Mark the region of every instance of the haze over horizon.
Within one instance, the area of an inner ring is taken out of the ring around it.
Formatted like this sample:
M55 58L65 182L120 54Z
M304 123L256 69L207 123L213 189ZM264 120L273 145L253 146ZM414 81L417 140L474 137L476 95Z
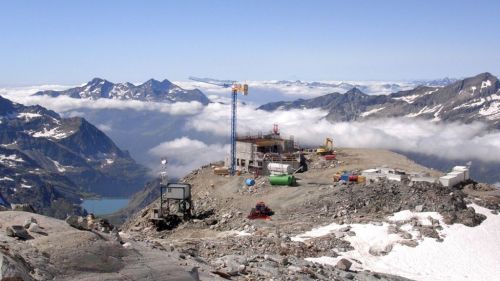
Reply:
M369 1L231 1L151 1L145 2L119 1L67 1L37 1L11 2L3 1L0 5L0 32L5 43L0 46L0 87L51 84L76 85L98 76L116 82L129 82L145 81L150 78L184 81L189 76L208 76L221 79L252 80L370 80L401 81L419 79L457 78L470 76L483 72L500 73L500 55L497 50L500 40L498 33L500 3L496 1L441 1L437 2L405 1L404 6L398 1L373 2Z

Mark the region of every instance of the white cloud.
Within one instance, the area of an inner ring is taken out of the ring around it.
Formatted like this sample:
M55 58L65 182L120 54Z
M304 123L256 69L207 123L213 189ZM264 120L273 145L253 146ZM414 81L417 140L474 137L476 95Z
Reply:
M229 145L215 144L207 144L199 140L192 139L186 137L178 138L171 141L164 142L149 150L150 154L159 158L166 156L169 162L168 169L169 176L180 177L191 171L211 162L223 160L229 149Z
M116 109L125 110L148 111L154 111L166 113L173 115L190 115L195 114L203 108L202 104L198 102L179 102L172 104L157 102L146 102L134 100L125 100L103 99L94 100L84 99L77 99L64 96L55 97L43 96L18 95L9 93L4 95L7 98L15 102L27 105L33 105L37 104L60 113L62 113L79 109Z
M367 94L388 94L399 91L412 89L417 86L415 83L398 81L282 81L271 80L267 81L242 81L249 85L251 95L256 94L266 95L266 96L279 94L296 98L309 98L335 92L343 93L355 87L358 88ZM191 89L198 88L208 95L228 96L228 90L218 86L194 81L176 81L174 83L186 89Z
M104 124L98 124L96 127L100 130L104 132L110 132L112 129L112 127L110 123L106 123Z
M77 86L59 85L39 85L35 86L15 87L0 88L0 95L5 96L28 96L33 94L39 91L48 90L55 90L57 91L64 90Z
M240 135L271 131L273 124L279 124L283 135L292 135L302 146L319 146L327 136L332 137L338 146L347 147L379 148L415 152L447 158L467 161L474 159L498 162L500 158L500 131L488 131L485 124L477 122L471 124L430 122L425 120L402 118L356 122L345 122L331 123L325 120L326 112L318 109L313 109L269 112L258 110L251 104L238 103L238 131ZM229 135L230 113L230 106L226 104L214 103L204 107L197 102L172 104L102 99L98 100L83 100L64 97L29 96L41 88L27 87L13 91L0 90L8 98L23 104L38 104L67 115L80 115L79 109L116 109L146 111L157 111L175 115L187 115L188 120L185 127L180 123L178 128L194 130L223 139ZM160 144L149 151L151 155L172 157L173 173L179 175L208 162L224 159L228 151L228 146L224 144L207 144L202 141L215 138L206 137L202 134L195 139L183 138ZM221 100L227 102L229 97L228 89L208 85ZM111 130L110 124L102 123L100 129ZM216 101L216 96L211 97Z
M327 136L333 137L336 144L342 147L352 147L379 148L421 153L445 158L462 160L475 159L498 162L500 158L500 131L487 131L484 123L476 122L471 124L453 123L438 123L425 120L404 118L398 118L357 122L343 122L331 123L324 119L325 111L314 109L269 112L258 110L251 106L240 104L238 108L238 131L240 136L248 133L269 132L274 124L279 124L282 133L293 136L301 145L310 146L320 145ZM229 135L229 105L211 104L204 108L202 112L190 118L187 124L188 128L221 136Z

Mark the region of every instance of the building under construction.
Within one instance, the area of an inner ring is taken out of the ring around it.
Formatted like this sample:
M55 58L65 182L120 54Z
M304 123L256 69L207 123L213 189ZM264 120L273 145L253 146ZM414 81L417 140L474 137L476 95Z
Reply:
M287 139L283 138L280 134L277 125L275 125L272 132L268 134L262 134L242 136L237 137L236 144L236 169L242 171L248 171L252 172L259 171L266 175L267 164L273 162L290 164L295 168L299 168L299 161L297 161L297 157L294 153L297 147L292 136ZM226 159L226 166L229 166L229 159Z

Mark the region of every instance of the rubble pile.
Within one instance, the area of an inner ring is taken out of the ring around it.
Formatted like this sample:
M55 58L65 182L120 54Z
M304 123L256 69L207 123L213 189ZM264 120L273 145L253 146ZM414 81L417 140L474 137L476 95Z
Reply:
M303 208L310 211L310 213L330 218L337 223L368 222L374 220L383 220L386 216L402 210L415 210L421 212L438 212L444 216L447 224L460 223L470 226L478 225L486 218L482 215L475 213L473 208L467 208L466 194L459 189L450 187L444 187L438 184L423 182L416 182L412 184L401 182L384 180L379 182L372 183L367 185L357 184L346 185L340 184L333 185L330 193L325 194L317 201L304 203Z

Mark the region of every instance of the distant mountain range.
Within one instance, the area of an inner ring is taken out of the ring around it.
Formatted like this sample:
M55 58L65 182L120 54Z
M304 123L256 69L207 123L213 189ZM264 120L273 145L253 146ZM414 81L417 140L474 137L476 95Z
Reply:
M459 121L467 123L475 121L483 121L489 124L494 128L500 129L500 82L498 78L489 73L483 73L476 76L460 80L447 84L450 80L445 81L446 86L419 86L410 90L401 91L387 95L367 95L357 88L353 88L345 93L333 93L310 99L300 99L293 101L274 102L262 105L259 109L268 111L307 108L319 108L328 111L326 119L333 122L338 121L351 121L375 118L396 117L421 118L436 121Z
M189 90L183 89L167 80L160 81L151 79L137 86L131 83L113 83L100 78L94 78L89 82L82 86L60 91L56 91L50 90L37 92L33 95L45 95L53 97L62 96L66 96L79 99L90 99L94 100L104 98L122 100L133 100L157 102L169 102L167 103L196 101L205 105L209 103L209 99L198 89Z
M274 88L285 91L288 89L292 92L302 91L306 92L308 88L314 92L322 91L320 92L329 93L338 92L343 93L356 88L365 93L370 95L377 94L384 94L384 95L406 90L412 89L418 86L422 86L443 87L457 81L457 79L449 78L442 78L444 79L426 80L402 81L395 82L373 81L320 81L303 81L299 80L291 81L287 80L269 81L260 82L255 85L262 87Z
M31 203L38 212L57 217L65 217L67 213L76 213L83 212L79 207L81 195L97 194L104 196L127 196L140 189L146 180L145 175L147 171L143 166L139 165L129 156L128 152L120 150L109 137L84 119L79 117L62 118L56 113L39 106L25 106L0 97L0 193L11 203Z

